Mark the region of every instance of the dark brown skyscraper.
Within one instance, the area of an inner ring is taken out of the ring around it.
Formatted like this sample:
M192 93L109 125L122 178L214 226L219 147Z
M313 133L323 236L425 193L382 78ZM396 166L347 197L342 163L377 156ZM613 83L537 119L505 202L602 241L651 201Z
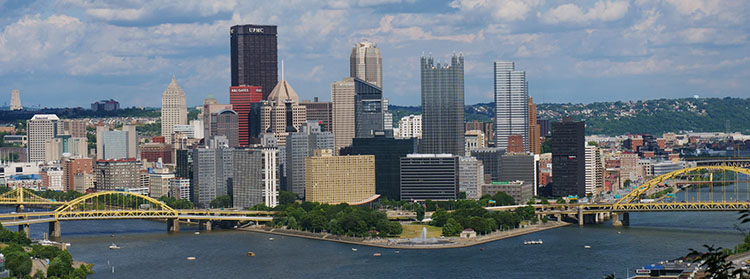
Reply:
M265 101L278 82L277 39L277 27L273 25L238 25L230 27L231 61L231 86L262 86L263 98Z
M556 197L571 195L585 196L585 122L581 121L575 121L571 118L565 117L562 122L552 122L552 195Z

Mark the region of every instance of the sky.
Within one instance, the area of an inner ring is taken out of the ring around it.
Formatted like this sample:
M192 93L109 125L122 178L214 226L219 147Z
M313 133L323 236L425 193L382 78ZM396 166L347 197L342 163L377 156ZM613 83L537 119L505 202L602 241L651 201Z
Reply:
M93 101L112 98L120 101L122 107L140 106L159 107L162 95L173 74L186 93L188 106L199 105L210 93L222 102L228 102L228 88L230 84L229 27L238 24L278 24L278 54L285 64L285 77L302 99L330 100L330 84L349 75L349 55L354 44L364 39L375 42L383 55L384 95L395 105L418 105L420 101L419 58L430 54L440 61L448 61L454 52L465 55L465 103L470 104L493 101L493 61L514 61L517 70L526 71L530 94L537 103L588 103L600 101L693 97L750 97L750 52L748 19L750 0L604 0L582 1L528 0L343 0L221 1L195 0L165 1L128 0L110 1L64 0L56 1L0 0L0 105L9 103L12 89L20 89L22 105L36 107L89 106Z

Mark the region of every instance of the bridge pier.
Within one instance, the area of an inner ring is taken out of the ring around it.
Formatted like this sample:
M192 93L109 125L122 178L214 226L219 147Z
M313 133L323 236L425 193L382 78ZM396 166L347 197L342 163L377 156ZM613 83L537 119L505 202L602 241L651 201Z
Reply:
M167 219L167 231L170 232L179 232L180 230L180 228L179 219L174 218L172 219Z
M584 224L584 220L583 207L578 207L578 220L579 226L583 226Z
M619 217L618 213L613 212L612 214L611 212L612 223L613 227L619 227L623 225L619 218Z
M50 238L60 238L61 236L61 228L60 223L59 221L49 222L49 234L48 234Z
M624 212L622 218L622 225L625 226L629 226L630 221L629 220L629 212Z
M210 220L208 221L205 222L206 231L212 231L212 223Z

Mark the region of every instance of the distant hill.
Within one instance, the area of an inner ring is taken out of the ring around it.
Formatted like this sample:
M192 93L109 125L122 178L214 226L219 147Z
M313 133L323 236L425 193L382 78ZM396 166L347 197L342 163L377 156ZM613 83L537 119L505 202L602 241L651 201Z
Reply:
M587 134L616 135L631 133L647 133L659 135L665 132L693 131L698 132L715 132L728 130L732 132L739 132L750 134L750 98L704 98L662 99L643 101L632 101L600 102L588 104L538 104L538 118L558 121L568 114L578 120L585 120L587 125ZM489 123L494 115L494 103L481 103L465 107L467 121L477 120ZM394 127L402 116L421 113L420 107L398 106L393 105L388 107L394 116Z

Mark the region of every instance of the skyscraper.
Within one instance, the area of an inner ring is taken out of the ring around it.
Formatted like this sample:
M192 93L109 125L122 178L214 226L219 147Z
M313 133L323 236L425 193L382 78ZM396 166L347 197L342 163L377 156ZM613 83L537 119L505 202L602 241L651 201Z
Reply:
M299 105L299 97L295 91L282 76L282 80L276 86L268 97L268 104L261 107L261 117L262 129L261 133L271 133L276 137L279 146L284 146L288 134L298 131L302 124L306 122L306 107Z
M20 91L17 89L13 89L10 103L10 110L19 110L23 109L20 98Z
M528 152L535 154L541 154L541 130L540 126L537 122L537 105L533 102L533 98L529 96L528 101L528 117L529 129Z
M381 88L383 87L382 76L382 59L381 54L375 43L366 40L354 45L350 57L350 77L358 78Z
M173 75L171 82L165 90L162 96L161 119L161 133L167 143L172 143L172 134L174 131L174 125L184 125L188 124L187 117L186 98L184 92L177 83L175 78Z
M103 126L97 127L97 142L97 160L114 160L130 158L136 159L137 153L137 139L135 126L129 125L123 125L122 130L114 131L110 130L109 127Z
M295 193L301 198L305 198L305 158L314 155L314 150L325 149L333 150L334 146L334 135L330 132L323 132L320 126L314 121L309 121L300 127L300 131L295 133L291 133L287 136L286 143L285 158L284 162L287 175L287 179L286 184L288 189Z
M215 147L193 149L192 159L193 187L193 200L198 207L205 208L209 207L211 201L219 196L231 194L233 182L233 170L232 166L233 160L233 149L217 146Z
M400 159L416 152L417 139L396 139L382 135L377 135L372 138L354 138L351 151L353 155L375 155L375 173L376 193L391 200L401 200L400 191Z
M27 121L28 137L28 154L30 162L34 162L45 161L46 157L46 141L54 138L58 135L59 119L55 114L37 114Z
M567 117L561 122L552 122L552 131L552 195L557 197L571 195L577 195L581 197L585 196L585 123L575 121L571 118Z
M248 208L260 204L264 204L270 207L274 207L278 205L278 190L279 184L277 155L279 150L272 148L264 148L262 149L239 149L233 151L233 206L236 208Z
M305 100L301 101L300 105L307 107L306 108L307 121L317 121L320 125L322 131L328 132L332 132L332 102L319 102L316 96L313 101Z
M211 133L209 139L210 139L214 136L223 136L227 138L230 147L234 148L240 146L239 138L238 119L238 113L233 110L229 109L225 109L211 114Z
M206 139L210 138L212 129L211 124L211 115L220 111L227 109L233 109L233 105L229 104L219 104L213 95L208 95L208 97L204 99L203 107L201 112L198 118L201 119L203 128L203 134Z
M277 42L277 27L274 25L235 25L230 28L231 66L231 86L260 86L262 91L262 99L266 100L278 81Z
M373 137L375 132L384 130L383 92L381 88L358 78L354 78L355 96L355 109L354 113L355 123L355 138L364 138Z
M261 86L232 86L230 89L230 103L233 109L238 114L238 128L239 146L248 146L250 143L250 120L251 104L261 101L263 96Z
M348 77L340 81L332 82L331 87L332 113L332 129L335 139L335 151L352 144L352 140L355 136L355 121L354 117L355 113L355 93L354 78Z
M422 56L421 61L421 75L422 117L423 123L422 140L420 144L420 153L447 153L460 156L464 154L464 59L462 55L457 56L454 54L451 59L451 63L443 65L439 63L435 64L433 58Z
M529 135L529 114L528 85L526 79L526 75L524 71L515 71L513 62L498 61L494 63L495 93L496 119L495 117L496 133L495 141L497 147L508 149L508 136L515 134L523 135L523 146L528 149Z

